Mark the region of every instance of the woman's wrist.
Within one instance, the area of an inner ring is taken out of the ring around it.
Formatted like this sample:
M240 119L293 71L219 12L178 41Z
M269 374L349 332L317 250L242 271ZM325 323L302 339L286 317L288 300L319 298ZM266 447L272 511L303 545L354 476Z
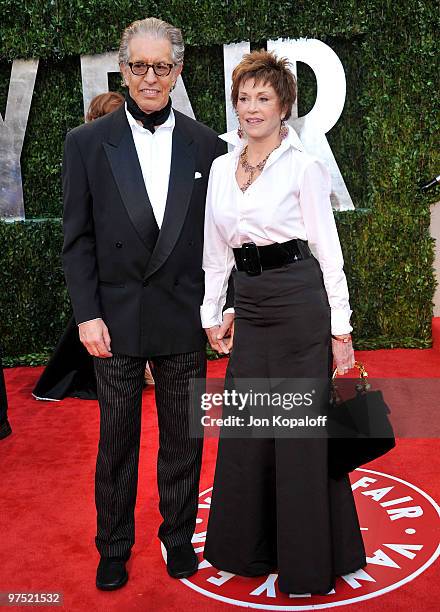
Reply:
M332 339L345 343L347 343L351 341L351 334L347 333L349 334L343 334L333 335L332 333Z

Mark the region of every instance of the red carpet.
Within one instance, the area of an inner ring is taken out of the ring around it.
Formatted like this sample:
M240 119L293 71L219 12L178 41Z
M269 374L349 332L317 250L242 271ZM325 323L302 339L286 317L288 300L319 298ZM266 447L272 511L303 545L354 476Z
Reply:
M144 393L143 429L137 513L137 541L128 565L131 580L121 591L105 594L96 590L94 580L98 558L94 545L95 517L93 490L94 465L98 436L98 411L96 402L68 399L58 403L36 402L29 394L42 368L15 368L5 372L10 405L10 420L14 434L0 443L0 464L1 486L0 511L1 523L0 592L63 592L63 609L74 611L131 611L232 610L237 605L273 609L305 609L313 603L320 608L327 602L339 608L344 598L366 597L375 590L384 590L417 572L440 542L439 518L431 503L419 492L398 481L369 472L358 471L352 474L352 483L366 477L375 478L377 482L358 488L355 493L368 554L376 562L366 567L367 576L350 582L339 578L335 595L310 599L281 597L266 584L267 590L255 594L266 579L246 579L218 573L212 568L201 568L191 585L168 578L156 534L160 519L157 507L155 460L157 448L157 430L153 389ZM437 439L399 440L398 446L390 455L367 466L371 470L398 478L416 487L438 502L440 498L440 445ZM372 377L440 377L440 322L434 320L435 348L428 350L383 350L356 354ZM344 609L376 611L380 609L418 611L437 610L440 593L437 562L394 590L353 603ZM200 491L211 488L216 450L215 439L206 441ZM424 516L398 519L396 508L421 507ZM210 377L223 376L226 360L209 363ZM204 528L208 493L201 498L199 534ZM412 500L385 505L387 501L407 496ZM215 599L200 591L214 592ZM384 488L397 485L389 494Z

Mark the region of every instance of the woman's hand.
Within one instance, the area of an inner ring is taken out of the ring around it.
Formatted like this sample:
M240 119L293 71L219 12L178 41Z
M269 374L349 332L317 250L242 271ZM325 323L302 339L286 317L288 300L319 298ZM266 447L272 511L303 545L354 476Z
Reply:
M232 348L233 344L234 328L234 314L228 313L223 315L223 322L221 326L215 326L205 329L211 348L220 353L228 354Z
M332 336L332 349L335 365L338 374L345 374L350 369L354 367L355 361L354 353L351 336L350 334L344 334L342 335Z

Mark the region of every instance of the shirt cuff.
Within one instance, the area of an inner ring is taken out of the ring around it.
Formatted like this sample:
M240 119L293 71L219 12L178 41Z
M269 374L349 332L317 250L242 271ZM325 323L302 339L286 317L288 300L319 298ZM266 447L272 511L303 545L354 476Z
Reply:
M348 310L342 309L331 309L331 331L332 335L340 335L347 334L351 332L353 328L350 324L350 317L352 312L349 308Z
M229 307L231 308L228 308L223 311L223 315L226 314L235 314L235 309L233 307Z
M219 314L217 306L213 304L203 304L200 308L201 322L204 329L219 325L222 323L222 318Z
M78 327L85 323L92 322L90 321L102 320L102 318L100 317L96 318L90 320L84 321L78 324Z

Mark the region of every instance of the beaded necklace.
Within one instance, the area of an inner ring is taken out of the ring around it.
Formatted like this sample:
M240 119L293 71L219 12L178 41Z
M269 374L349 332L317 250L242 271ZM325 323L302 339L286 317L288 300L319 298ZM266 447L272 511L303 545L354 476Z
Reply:
M257 171L262 172L267 161L269 157L281 144L281 142L276 146L268 153L264 159L254 166L251 165L248 161L247 155L248 151L248 145L245 146L242 152L239 157L240 163L246 174L250 173L250 175L245 184L243 184L240 188L243 194L254 181L254 176Z

